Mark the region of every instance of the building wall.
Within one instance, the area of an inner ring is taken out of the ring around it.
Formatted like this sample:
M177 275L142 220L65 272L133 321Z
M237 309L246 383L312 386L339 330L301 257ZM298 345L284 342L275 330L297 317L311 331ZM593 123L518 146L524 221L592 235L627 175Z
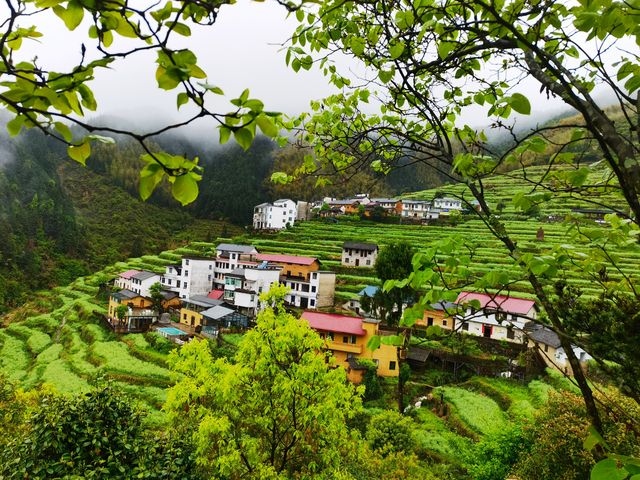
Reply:
M442 310L433 310L429 309L424 311L423 318L417 320L415 324L417 326L427 328L429 324L441 327L441 328L450 330L453 329L455 321L448 315ZM430 323L429 319L433 319Z
M195 326L202 325L202 321L203 317L199 312L183 307L180 311L180 317L179 322L184 325L189 326Z
M336 276L334 272L323 271L321 272L317 272L318 282L316 302L316 307L322 307L333 306L334 303L335 293ZM314 278L310 284L314 285Z
M185 299L195 295L205 295L212 290L214 274L213 268L215 264L215 259L198 259L182 258L181 286L179 292L181 298Z
M373 268L378 254L378 249L372 251L368 250L363 250L343 248L342 253L342 266L354 267ZM358 265L356 265L356 260L359 260Z
M108 311L108 316L113 318L115 315L116 309L119 305L123 305L127 306L130 304L132 304L134 308L148 308L152 306L152 303L151 299L145 298L140 296L138 297L134 297L133 299L120 301L111 295L109 298Z

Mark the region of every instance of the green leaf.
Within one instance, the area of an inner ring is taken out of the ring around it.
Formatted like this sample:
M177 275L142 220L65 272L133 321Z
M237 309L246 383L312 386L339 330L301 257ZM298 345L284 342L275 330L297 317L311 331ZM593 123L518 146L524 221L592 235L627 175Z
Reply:
M591 471L590 480L624 480L627 476L627 471L618 467L616 460L608 458L598 462Z
M54 127L59 134L60 132L60 134L65 141L70 142L71 142L73 137L70 128L65 124L61 122L54 122Z
M271 118L264 115L259 115L256 120L257 125L260 129L264 135L272 138L278 136L279 130Z
M245 151L249 149L253 140L253 133L248 127L244 127L234 131L234 137L236 141Z
M388 71L382 70L380 70L378 74L378 75L380 79L383 83L387 83L393 78L394 72L393 70Z
M26 119L26 117L22 115L18 115L8 122L7 121L6 127L9 134L13 137L19 134Z
M590 451L598 444L605 445L604 439L603 438L593 425L588 427L589 436L584 440L583 447L585 450Z
M177 109L179 110L181 106L187 103L189 99L188 95L186 92L182 92L178 94L177 99Z
M220 134L219 141L221 145L225 144L229 140L231 133L231 129L225 126L220 126L219 129Z
M370 339L367 344L367 349L370 350L377 350L380 346L381 342L380 337L381 336L375 335L370 338Z
M390 345L401 346L403 342L403 336L397 335L385 335L380 338L380 342L385 345Z
M531 111L531 106L528 98L523 95L518 93L514 93L509 99L509 103L513 109L520 114L529 115Z
M91 147L89 141L85 140L82 144L69 146L67 150L69 157L85 166L87 158L90 156L91 151Z
M81 23L84 16L84 11L83 7L79 4L75 2L70 1L66 9L58 5L53 7L53 11L58 17L62 19L66 27L70 30L74 30Z
M405 49L405 45L403 42L399 42L392 45L390 46L389 51L390 55L392 59L396 59L400 57L403 53Z
M157 163L149 163L140 171L139 192L141 199L146 201L151 195L162 179L165 173L161 166ZM155 162L152 158L150 162Z
M191 173L187 173L187 174L176 177L172 187L172 195L184 206L194 201L197 197L199 192L198 185L194 177Z
M350 47L355 56L359 56L363 54L365 49L365 42L363 38L357 37L353 37L351 40Z
M104 144L115 144L116 142L114 138L95 134L92 134L87 136L86 135L85 139L94 140Z

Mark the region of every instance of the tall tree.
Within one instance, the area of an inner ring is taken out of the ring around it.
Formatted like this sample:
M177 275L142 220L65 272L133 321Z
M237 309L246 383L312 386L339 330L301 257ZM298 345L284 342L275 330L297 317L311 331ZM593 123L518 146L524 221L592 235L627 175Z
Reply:
M299 16L301 25L292 39L287 58L294 69L311 64L316 53L329 80L344 91L314 104L314 114L302 116L298 123L318 156L341 171L352 165L368 165L379 171L392 170L400 159L409 156L468 186L461 199L470 207L472 198L482 207L478 215L489 230L501 241L517 275L530 283L549 323L557 332L585 401L587 412L596 430L603 431L595 398L571 346L580 340L568 332L561 312L553 303L552 279L556 272L582 261L573 249L560 249L541 257L521 250L508 228L487 202L484 179L501 167L517 168L533 152L546 154L549 164L566 164L570 167L546 174L533 183L531 194L515 196L513 205L526 212L558 193L576 197L623 213L626 209L607 202L600 194L619 192L632 214L632 225L615 226L594 249L625 243L635 249L640 218L638 94L640 87L640 60L627 46L640 41L637 25L638 6L631 2L579 2L570 5L558 0L514 2L407 0L352 2L326 0L308 16ZM579 113L578 121L555 128L542 126L519 134L509 120L513 114L529 115L532 101L521 90L521 79L537 81L542 93L555 97ZM459 119L470 105L483 109L495 128L502 128L513 140L506 151L492 152L484 134ZM331 51L343 51L366 65L366 81L351 89L352 80L331 62ZM601 176L592 176L580 151L570 147L584 141L594 142L605 165ZM421 274L414 277L416 284L442 289L443 273L435 260L423 257ZM478 280L477 288L505 291L514 280L501 272L490 272ZM621 115L616 118L596 102L593 91L597 84L615 98ZM625 276L612 287L637 297L637 278ZM366 104L372 96L380 101L380 112L374 115ZM594 276L592 265L601 261L591 257L583 275ZM445 251L456 264L459 253L446 246ZM565 135L552 139L549 134L560 131ZM429 292L430 301L439 296ZM596 233L586 241L598 239Z
M190 423L196 431L198 460L215 478L279 478L306 477L337 470L341 463L341 445L350 440L345 421L357 411L360 405L359 390L347 383L344 369L333 369L323 353L324 342L306 323L287 313L283 306L285 287L273 288L261 299L270 305L258 315L256 327L247 333L240 345L232 365L225 358L214 360L206 342L191 342L172 354L170 361L173 369L184 376L169 392L166 408L179 424Z

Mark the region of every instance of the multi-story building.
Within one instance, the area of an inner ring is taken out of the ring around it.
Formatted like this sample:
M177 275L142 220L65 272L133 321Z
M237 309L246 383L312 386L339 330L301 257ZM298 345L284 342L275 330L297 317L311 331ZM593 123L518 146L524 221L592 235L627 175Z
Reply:
M275 254L258 254L256 257L258 261L265 261L281 267L280 282L291 289L285 298L285 303L291 306L313 309L333 305L335 290L335 272L320 270L321 265L318 259L311 257Z
M161 277L160 281L164 289L176 292L180 292L182 276L182 264L178 265L172 265L166 266L165 272Z
M378 251L378 245L371 243L351 242L344 242L342 250L342 266L355 267L373 268L377 259Z
M130 277L130 283L131 281L130 289L140 295L146 297L150 296L150 287L156 283L159 283L161 276L153 272L143 270L135 274Z
M463 209L462 204L462 200L456 198L450 197L441 197L439 198L434 198L432 204L434 208L439 209L441 214L446 214L451 211L455 210L460 211Z
M132 269L119 274L114 281L114 286L121 289L132 290L132 284L131 279L133 275L140 273L140 270Z
M400 206L400 215L404 218L419 220L439 219L439 210L432 205L431 202L419 200L406 200L402 199Z
M224 289L225 279L225 275L232 272L237 268L254 267L258 265L256 258L258 252L256 248L250 245L229 244L223 243L216 246L216 255L214 269L213 284L215 289Z
M316 331L325 341L326 349L331 351L336 361L336 365L345 368L349 379L355 383L361 383L366 368L359 364L358 360L370 360L377 365L377 374L386 377L398 377L399 369L396 346L382 344L377 350L371 350L367 348L368 341L375 335L379 334L378 328L379 322L374 320L367 320L360 317L352 317L344 315L305 311L300 319L307 321L310 327Z
M224 274L224 301L232 305L241 313L251 318L255 316L259 309L259 297L261 293L269 291L274 284L278 284L282 267L267 262L263 262L254 266L246 266L242 268L236 268L232 272Z
M397 210L398 200L393 198L372 198L370 202L374 202L380 207L390 214L394 214L398 213Z
M190 298L196 295L207 295L212 289L216 259L207 257L188 256L183 258L180 271L180 275L177 279L180 298L185 299Z
M537 307L534 300L510 296L465 292L461 292L455 303L459 305L466 304L465 312L455 316L455 329L474 335L517 343L526 343L526 337L524 330L525 324L535 319L537 312ZM467 304L474 300L479 302L479 309Z
M253 228L257 230L280 230L293 225L297 219L298 213L296 203L289 199L280 199L270 203L263 203L254 207L253 224Z

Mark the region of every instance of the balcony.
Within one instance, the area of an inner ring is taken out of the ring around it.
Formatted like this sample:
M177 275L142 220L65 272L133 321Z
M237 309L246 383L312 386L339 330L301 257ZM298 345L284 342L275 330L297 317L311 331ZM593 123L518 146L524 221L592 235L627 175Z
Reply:
M326 340L326 344L328 349L335 351L339 351L348 353L361 354L362 352L362 345L353 344L349 343L345 343L328 340Z

